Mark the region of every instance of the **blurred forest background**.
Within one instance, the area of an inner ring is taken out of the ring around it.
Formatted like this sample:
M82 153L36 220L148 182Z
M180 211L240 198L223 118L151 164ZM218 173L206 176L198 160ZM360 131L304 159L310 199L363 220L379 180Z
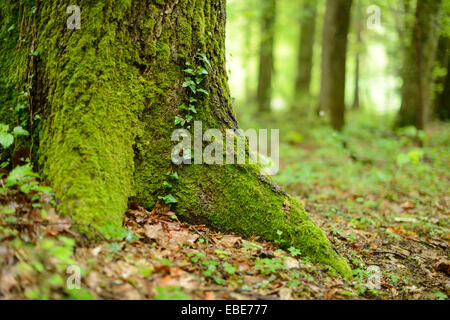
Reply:
M266 0L228 1L227 59L231 91L240 123L243 128L279 128L281 143L281 169L275 180L304 202L306 209L323 228L330 230L335 243L350 259L357 269L366 267L369 260L381 266L385 277L383 291L388 298L423 297L447 298L450 293L448 260L450 181L450 125L449 69L450 45L450 1L424 0L391 1L387 0ZM425 258L410 259L421 251L436 249L429 257L447 263L438 267ZM438 268L447 272L446 280L436 278ZM416 248L420 241L428 244L421 249ZM374 254L381 249L390 254ZM433 283L426 290L425 283Z
M163 210L157 206L150 212L135 204L130 205L121 230L97 244L90 244L69 228L82 225L56 214L50 186L38 184L29 166L20 166L2 181L0 227L0 299L307 299L426 299L447 300L450 295L450 124L450 0L227 0L227 66L234 107L241 128L280 129L280 171L272 178L290 194L300 200L311 217L323 230L337 252L348 260L353 270L353 277L345 278L312 261L295 247L280 251L282 231L276 230L280 239L269 243L255 237L248 239L209 230L205 225L193 226L182 223L174 212ZM82 289L68 287L66 265L82 266ZM16 136L29 135L21 126L12 131ZM179 174L168 172L167 179L178 180ZM30 216L39 223L21 225ZM10 139L0 141L10 146L15 139L9 133ZM8 126L2 125L3 136L7 136ZM172 188L171 184L164 180L164 187ZM8 25L3 28L8 32L14 29Z
M340 131L345 125L344 115L348 115L347 124L353 122L356 114L382 115L384 120L397 127L414 126L422 130L426 124L435 119L448 120L449 116L448 90L449 36L450 32L449 1L383 1L356 0L350 1L319 1L301 0L295 1L255 0L241 1L229 0L228 4L227 55L231 89L240 118L244 125L253 125L251 118L281 118L298 119L296 128L309 130L310 126L327 121ZM317 115L323 117L322 121L317 122Z

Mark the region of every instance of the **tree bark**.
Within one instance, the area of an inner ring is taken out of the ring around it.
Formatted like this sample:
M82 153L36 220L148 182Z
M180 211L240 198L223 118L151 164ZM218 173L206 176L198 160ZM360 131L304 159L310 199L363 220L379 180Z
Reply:
M304 0L301 11L302 15L300 26L300 33L297 63L297 74L295 86L295 91L296 103L304 98L310 96L310 90L312 73L313 63L314 45L316 25L317 9L318 4L316 0Z
M446 74L436 79L435 85L437 89L436 95L434 103L434 109L437 116L440 120L450 120L450 101L449 99L450 89L450 39L445 35L441 35L438 46L437 57L438 67L442 69L442 68L446 68Z
M276 6L276 0L264 0L262 6L261 29L260 57L259 62L259 73L257 95L257 101L260 113L267 113L271 111L272 87L272 79L274 67L274 38L275 28Z
M280 240L283 247L295 246L312 259L325 263L347 275L350 271L347 263L335 253L324 234L307 215L300 203L280 190L270 179L262 175L258 165L174 165L171 160L172 142L170 137L176 128L173 118L184 115L178 106L189 102L193 92L183 86L186 76L186 61L194 68L201 66L208 60L208 74L200 85L209 95L195 94L197 99L195 120L203 122L203 128L237 129L238 125L232 110L225 66L225 0L122 1L78 1L81 11L81 29L69 30L66 25L68 2L54 1L7 1L1 5L2 13L12 17L21 12L15 22L25 21L33 32L22 33L17 29L11 31L2 23L0 38L7 36L17 44L1 51L2 75L9 75L14 79L0 84L12 91L23 81L13 72L19 64L13 57L21 52L14 49L23 39L39 53L33 64L30 112L41 116L40 123L29 123L28 129L39 137L35 161L42 175L53 186L60 213L71 215L76 221L94 225L105 231L120 226L129 201L150 209L154 207L159 197L167 194L167 172L178 172L179 179L171 181L173 188L170 192L178 202L171 207L180 218L192 223L205 223L219 230L235 232L244 236L257 235L266 240ZM2 95L1 108L10 108L10 101ZM29 47L23 52L29 60Z
M352 109L356 110L360 108L360 69L362 42L362 25L361 20L362 18L360 1L356 0L356 36L357 40L356 45L355 61L354 88L354 96Z
M331 126L336 130L342 130L345 123L345 90L346 68L347 44L347 37L349 29L352 0L328 0L327 4L324 28L323 32L322 55L322 72L320 102L320 109L330 113Z
M431 107L432 100L433 76L432 72L435 60L439 36L440 12L442 0L418 0L417 4L415 21L412 39L406 49L407 51L403 71L402 104L397 117L396 126L400 127L412 125L419 129L424 129L426 120L429 116Z

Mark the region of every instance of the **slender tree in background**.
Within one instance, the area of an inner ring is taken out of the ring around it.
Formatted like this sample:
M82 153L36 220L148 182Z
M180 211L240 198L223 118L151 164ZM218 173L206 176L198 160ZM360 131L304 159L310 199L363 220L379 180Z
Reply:
M327 5L323 32L322 53L322 71L320 101L320 109L330 113L330 118L332 127L337 130L341 130L345 123L345 90L346 68L347 46L347 38L349 29L352 0L328 0Z
M400 127L404 126L413 125L420 129L424 128L426 120L429 116L429 113L432 101L433 76L432 72L435 60L440 31L440 15L442 0L418 0L417 3L415 21L413 27L412 38L406 47L406 54L402 73L403 77L402 98L402 104L397 117L396 126Z
M356 20L355 24L356 40L355 66L354 83L354 95L353 104L352 108L356 110L360 108L360 68L362 44L362 18L363 20L362 11L361 0L355 0L355 5L354 3L356 13L355 16Z
M301 11L300 34L298 51L297 62L297 73L295 87L295 106L306 97L310 96L310 90L312 74L315 36L316 26L317 10L318 2L315 0L303 0Z
M442 76L437 77L436 82L436 86L437 90L434 103L434 108L436 114L440 120L450 120L450 54L450 40L447 35L442 35L440 38L438 48L436 62L437 60L437 65L441 71Z
M10 45L0 47L0 79L7 79L0 83L1 122L16 122L3 115L13 115L15 91L28 90L30 98L28 114L33 117L40 115L40 122L28 123L29 131L39 138L34 159L42 175L53 186L60 213L71 215L76 221L96 226L102 229L121 226L123 216L130 200L146 208L153 208L161 196L167 195L167 173L172 173L171 203L179 216L193 223L205 223L224 231L234 231L244 236L257 235L268 240L284 239L283 246L295 246L315 260L323 262L346 274L350 271L347 264L333 250L325 235L307 216L301 204L285 193L269 179L261 174L258 165L174 165L171 160L172 137L175 116L184 117L184 111L179 108L183 103L195 103L195 120L203 122L203 128L234 129L238 127L231 105L225 65L225 1L184 0L164 1L77 1L82 10L81 29L70 30L66 27L67 7L59 1L7 1L0 5L1 24L0 37ZM186 79L195 70L204 81L196 83L208 94L186 88Z
M262 4L261 25L261 36L259 66L259 72L257 96L257 100L260 112L265 113L270 112L271 108L272 90L272 82L274 66L274 36L275 30L276 8L276 0L264 0Z
M243 27L242 49L243 65L245 69L245 98L247 103L252 103L254 99L254 88L252 85L252 67L251 61L254 53L253 50L253 30L255 11L255 4L252 0L248 0L241 3L243 7L244 17Z

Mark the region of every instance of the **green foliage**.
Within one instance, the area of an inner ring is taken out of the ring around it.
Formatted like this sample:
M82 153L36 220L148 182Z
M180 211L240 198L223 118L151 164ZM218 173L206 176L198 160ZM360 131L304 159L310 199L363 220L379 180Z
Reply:
M176 198L173 195L169 194L165 196L160 196L157 198L162 200L167 204L174 204L178 202Z
M25 136L29 135L28 131L27 131L20 126L15 126L11 133L9 130L9 125L3 124L5 123L0 123L0 145L5 149L9 148L14 143L15 137L24 136Z
M192 299L187 295L183 292L181 288L177 287L170 286L168 287L156 287L156 292L155 299L160 300L187 300Z
M257 271L258 269L262 274L277 273L282 271L286 271L288 268L284 260L280 258L275 258L271 259L267 258L258 258L255 263L255 267Z

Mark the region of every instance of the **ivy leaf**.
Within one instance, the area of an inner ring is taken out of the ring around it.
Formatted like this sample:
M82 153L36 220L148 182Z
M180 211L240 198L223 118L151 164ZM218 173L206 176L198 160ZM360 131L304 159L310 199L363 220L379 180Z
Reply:
M201 60L206 63L209 67L210 68L212 69L212 67L208 59L205 54L201 53L198 55L200 56L200 60Z
M184 71L184 72L195 76L195 73L193 69L189 68L182 71Z
M197 114L197 111L194 105L190 105L188 111L192 112L193 113Z
M2 147L6 149L7 148L11 146L14 142L14 136L8 133L2 132L0 132L0 143L2 146Z
M207 91L203 89L198 89L197 91L206 95L209 96L209 95L208 91Z
M169 188L169 189L173 187L172 184L168 183L170 182L164 181L163 184L164 187Z
M0 132L3 133L7 133L9 130L9 125L8 125L1 123L0 124Z
M194 103L198 101L198 100L193 97L191 97L189 101L190 103Z
M18 166L12 170L6 180L6 182L10 185L14 185L20 182L24 182L25 181L33 178L34 177L38 177L38 174L37 174L33 172L30 164L27 164L23 166Z
M160 196L157 198L162 200L167 204L173 204L178 202L176 198L173 195L169 194L165 196Z
M197 74L198 72L198 75L207 75L209 74L207 70L203 67L202 67L198 70Z
M18 111L23 110L27 108L27 107L26 105L22 103L18 103L15 108L16 112L20 112Z
M28 136L29 134L29 132L21 127L22 126L18 126L13 129L13 135L18 136Z
M184 79L187 80L183 83L182 87L183 85L184 88L189 87L194 94L196 93L196 84L192 79L188 78Z
M193 118L192 115L186 115L186 122L189 123L191 122Z
M175 180L178 180L179 178L178 174L177 172L171 173L170 171L166 173L166 175Z
M181 126L185 126L184 125L186 122L186 120L178 116L176 116L175 119L175 125L181 124Z
M187 106L184 104L180 105L178 108L181 110L188 110Z

